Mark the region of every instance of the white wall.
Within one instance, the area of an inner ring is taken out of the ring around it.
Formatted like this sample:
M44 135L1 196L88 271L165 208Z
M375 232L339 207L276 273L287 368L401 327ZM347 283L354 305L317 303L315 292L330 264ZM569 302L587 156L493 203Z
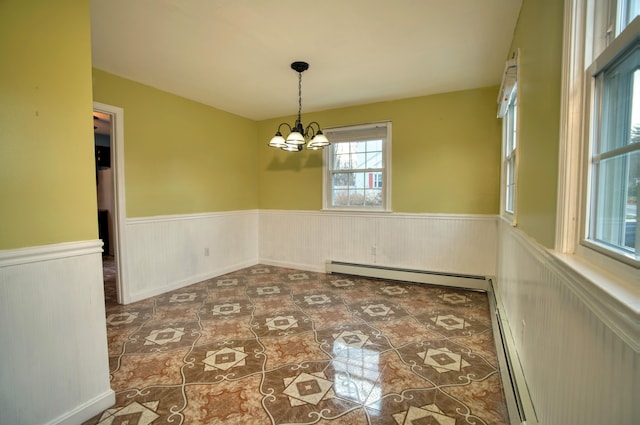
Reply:
M324 271L326 261L330 260L483 276L492 276L496 274L497 232L497 220L495 216L483 215L417 214L268 210L261 210L259 226L259 251L261 263L304 269L312 271Z
M254 210L238 211L152 217L126 220L123 271L125 281L124 302L129 303L170 291L258 263L258 212Z
M100 241L87 241L21 249L0 251L0 423L13 425L54 424L78 424L101 412L115 402L115 396L109 385L109 375Z
M125 287L124 302L129 303L179 288L251 265L261 263L324 272L326 260L333 260L484 276L496 275L497 220L494 216L468 215L382 214L276 210L250 210L199 214L163 216L126 220L124 269Z
M620 425L640 424L640 355L637 350L640 325L637 315L605 293L595 289L593 283L565 267L552 255L521 232L501 222L499 236L499 262L497 286L540 424L585 425L613 424Z

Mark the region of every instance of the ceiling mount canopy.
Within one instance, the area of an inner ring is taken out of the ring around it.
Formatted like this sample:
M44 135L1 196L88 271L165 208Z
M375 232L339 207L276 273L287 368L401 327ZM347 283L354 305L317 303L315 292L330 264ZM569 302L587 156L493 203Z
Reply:
M298 106L299 106L297 118L293 127L287 123L280 123L274 136L268 144L271 147L283 149L284 151L297 152L302 151L305 146L310 150L317 150L322 149L330 144L329 140L323 134L319 123L312 121L306 127L302 125L301 118L302 101L301 98L302 86L301 82L302 78L302 72L306 71L309 67L308 62L298 61L291 63L291 68L298 73ZM288 127L289 133L285 140L280 130L283 126Z
M291 68L296 71L296 72L301 73L309 69L309 65L307 62L301 61L296 61L291 64Z

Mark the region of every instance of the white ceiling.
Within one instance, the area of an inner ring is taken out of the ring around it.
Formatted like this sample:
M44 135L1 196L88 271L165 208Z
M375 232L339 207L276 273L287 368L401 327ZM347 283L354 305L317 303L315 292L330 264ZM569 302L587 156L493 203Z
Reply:
M290 63L297 60L309 61L310 69L302 74L303 113L346 106L482 87L499 84L522 0L164 0L91 0L91 18L93 67L242 116L257 120L297 114L297 73L290 68Z

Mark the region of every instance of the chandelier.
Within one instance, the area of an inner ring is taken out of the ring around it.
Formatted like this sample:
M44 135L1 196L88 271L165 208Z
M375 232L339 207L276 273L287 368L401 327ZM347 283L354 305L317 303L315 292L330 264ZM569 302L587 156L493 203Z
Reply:
M305 146L310 150L317 150L322 149L330 144L329 140L322 132L319 124L314 121L304 127L301 121L301 116L302 102L301 98L302 86L302 73L309 68L308 62L296 61L291 64L291 68L298 73L298 106L299 106L297 118L293 127L287 123L283 123L279 124L277 131L269 143L268 146L292 152L297 152L302 151ZM283 126L289 128L289 133L285 140L282 134L281 130Z

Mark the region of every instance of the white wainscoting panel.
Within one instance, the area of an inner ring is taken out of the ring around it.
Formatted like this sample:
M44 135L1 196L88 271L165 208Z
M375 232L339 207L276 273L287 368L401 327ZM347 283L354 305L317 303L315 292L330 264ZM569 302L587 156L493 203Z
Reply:
M115 404L115 393L110 389L101 252L102 241L88 241L12 250L0 251L0 387L0 422L15 425L54 424L79 424Z
M364 264L383 265L433 271L484 276L492 276L496 274L497 232L497 220L496 216L471 215L375 213L313 211L261 210L259 226L259 250L261 263L324 272L326 261L330 260Z
M126 250L127 260L124 302L129 303L170 291L255 264L258 259L258 212L254 210L237 211L127 219L126 224Z
M600 299L592 303L583 289L594 285L579 275L570 273L563 269L552 255L518 230L505 223L501 223L499 235L499 262L497 280L497 290L500 295L533 403L540 424L585 425L613 424L626 425L640 424L640 355L634 348L638 344L626 329L633 330L627 323L611 326L614 317L627 317L605 309L594 310L591 306L606 305L607 301ZM638 320L636 315L635 321L637 333ZM609 304L615 306L613 299Z

